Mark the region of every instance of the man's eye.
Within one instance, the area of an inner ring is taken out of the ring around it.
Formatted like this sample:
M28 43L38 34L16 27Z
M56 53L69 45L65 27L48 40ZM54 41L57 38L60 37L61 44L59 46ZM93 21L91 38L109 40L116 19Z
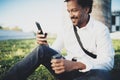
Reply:
M73 10L72 11L72 12L76 12L79 11L75 9Z
M67 9L68 13L73 12L77 12L79 10L74 9L72 10L68 10Z
M68 13L70 13L69 9L68 11L67 9Z

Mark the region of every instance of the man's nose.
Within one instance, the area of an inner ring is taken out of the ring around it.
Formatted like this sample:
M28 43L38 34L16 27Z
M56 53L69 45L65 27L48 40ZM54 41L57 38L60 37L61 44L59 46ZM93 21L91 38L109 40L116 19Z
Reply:
M71 18L74 16L72 12L69 13L69 14Z

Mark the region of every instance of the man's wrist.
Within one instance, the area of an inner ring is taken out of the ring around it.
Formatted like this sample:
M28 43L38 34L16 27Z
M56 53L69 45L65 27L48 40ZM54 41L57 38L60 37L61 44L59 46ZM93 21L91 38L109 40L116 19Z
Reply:
M73 62L73 70L81 70L86 69L86 65L80 62Z

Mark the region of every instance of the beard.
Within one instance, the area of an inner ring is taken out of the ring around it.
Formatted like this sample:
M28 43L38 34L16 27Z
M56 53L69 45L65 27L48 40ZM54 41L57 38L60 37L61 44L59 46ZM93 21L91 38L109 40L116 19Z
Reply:
M76 26L80 27L83 21L81 18L75 17L71 17L71 20L74 26Z
M82 27L84 26L82 26L85 21L86 23L86 16L82 13L81 15L77 16L72 16L71 19L74 26Z

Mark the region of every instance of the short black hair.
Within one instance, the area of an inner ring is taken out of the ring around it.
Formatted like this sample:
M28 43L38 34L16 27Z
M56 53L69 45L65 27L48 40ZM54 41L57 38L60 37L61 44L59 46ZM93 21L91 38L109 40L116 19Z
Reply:
M89 13L91 13L92 12L93 0L77 0L78 5L79 5L84 8L87 7L89 7L90 8ZM63 2L68 2L72 0L66 0Z

